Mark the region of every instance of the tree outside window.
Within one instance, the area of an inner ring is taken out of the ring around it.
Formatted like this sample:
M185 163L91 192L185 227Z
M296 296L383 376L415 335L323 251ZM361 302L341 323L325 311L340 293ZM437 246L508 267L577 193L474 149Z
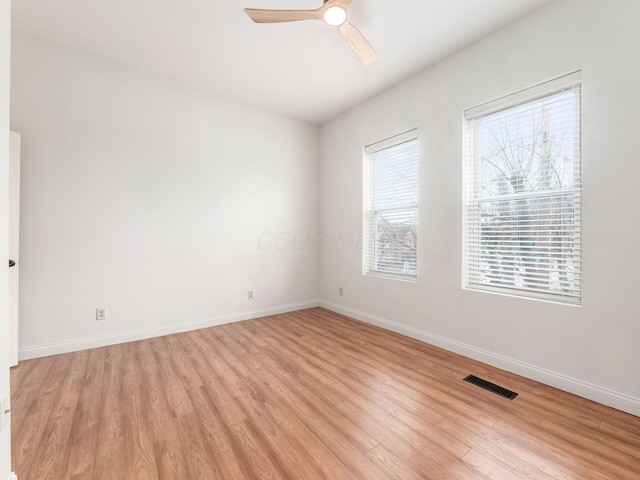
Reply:
M466 240L466 286L579 304L581 283L581 253L580 84L574 84L530 100L468 119L469 154L467 159Z

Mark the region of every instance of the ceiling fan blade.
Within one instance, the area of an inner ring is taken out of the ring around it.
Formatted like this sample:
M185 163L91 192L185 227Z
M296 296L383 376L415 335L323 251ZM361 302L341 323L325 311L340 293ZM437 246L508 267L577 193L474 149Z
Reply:
M323 6L323 7L328 8L332 6L339 6L346 10L350 5L352 2L352 0L328 0Z
M276 23L296 21L305 20L322 19L322 14L317 10L270 10L260 9L244 8L245 11L252 20L257 23Z
M359 30L350 23L346 22L338 27L338 28L342 34L347 40L353 50L360 60L364 67L376 59L376 54L373 48Z

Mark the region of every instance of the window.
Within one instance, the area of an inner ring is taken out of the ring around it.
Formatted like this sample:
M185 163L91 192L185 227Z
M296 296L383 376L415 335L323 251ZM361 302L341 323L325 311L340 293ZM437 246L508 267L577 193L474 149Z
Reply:
M466 288L484 290L580 305L581 297L581 95L580 72L571 74L466 111L466 138L464 223L465 264L463 278Z
M396 277L414 281L417 274L417 226L418 188L418 148L417 133L415 130L388 139L365 148L363 172L363 274Z

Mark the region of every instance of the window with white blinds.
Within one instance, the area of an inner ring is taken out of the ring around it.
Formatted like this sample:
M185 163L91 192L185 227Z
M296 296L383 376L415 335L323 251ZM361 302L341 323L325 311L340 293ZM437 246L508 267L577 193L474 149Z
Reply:
M395 277L415 281L417 270L418 151L417 131L414 130L366 147L364 154L363 179L363 274Z
M581 191L581 82L580 71L465 111L466 128L465 137L464 239L465 253L463 279L465 288L484 290L580 305L582 272Z

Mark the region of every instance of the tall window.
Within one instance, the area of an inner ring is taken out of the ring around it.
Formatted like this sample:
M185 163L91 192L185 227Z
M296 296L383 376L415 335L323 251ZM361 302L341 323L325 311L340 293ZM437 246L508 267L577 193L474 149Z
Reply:
M464 229L465 259L464 283L466 288L485 290L574 304L581 303L581 99L580 72L571 74L466 111L466 153Z
M363 274L397 277L415 281L417 273L418 145L417 131L414 130L369 146L365 148L363 172Z

